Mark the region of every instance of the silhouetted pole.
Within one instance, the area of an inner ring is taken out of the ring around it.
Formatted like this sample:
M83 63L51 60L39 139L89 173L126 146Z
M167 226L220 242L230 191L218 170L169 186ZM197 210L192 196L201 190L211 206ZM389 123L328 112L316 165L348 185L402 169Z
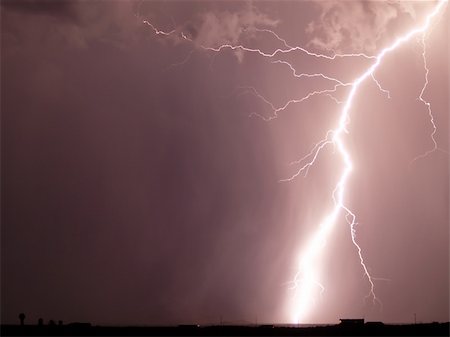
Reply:
M25 317L26 317L24 313L20 313L19 316L20 321L20 325L23 326L24 324Z
M416 315L416 313L414 313L414 324L417 324Z

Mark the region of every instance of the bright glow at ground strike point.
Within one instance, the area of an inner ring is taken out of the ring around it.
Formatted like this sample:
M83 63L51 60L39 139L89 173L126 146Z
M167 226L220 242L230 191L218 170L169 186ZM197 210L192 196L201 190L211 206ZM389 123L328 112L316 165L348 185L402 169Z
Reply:
M335 224L338 216L342 210L347 214L346 218L350 225L352 242L356 246L362 267L370 285L370 293L366 296L372 298L373 302L381 304L374 291L374 285L373 280L365 264L362 254L361 248L356 241L355 234L355 214L350 211L344 204L344 197L347 181L352 170L352 164L350 155L341 138L344 133L347 133L346 127L349 120L349 112L352 106L353 99L361 85L366 79L370 77L374 78L374 72L380 65L387 54L409 40L414 36L420 33L425 34L431 23L432 18L436 16L444 6L447 0L443 0L438 3L434 9L427 17L423 25L413 29L398 39L391 45L383 50L377 55L374 63L359 77L353 82L351 90L346 100L340 116L338 127L331 131L333 136L331 141L324 140L318 143L315 148L317 149L313 158L307 165L311 166L317 157L318 152L329 143L335 144L344 164L344 169L337 184L332 196L335 204L334 208L331 212L320 225L317 231L307 245L301 255L299 266L299 271L296 275L293 284L297 291L295 296L291 315L294 322L298 323L303 322L314 301L312 295L314 288L318 287L323 288L320 284L317 276L318 272L315 267L323 247L331 230ZM427 105L433 127L432 138L436 129L428 102L423 101L422 97L424 88L420 95L420 100ZM433 137L434 144L436 149L436 144ZM304 166L297 174L303 170ZM381 87L377 84L382 91Z
M278 113L283 111L293 104L301 103L314 96L321 95L328 96L337 104L343 104L337 127L327 131L325 137L315 145L307 155L291 164L301 165L295 174L280 181L289 182L296 178L301 174L307 175L309 169L314 164L322 149L332 144L342 160L343 167L342 172L331 196L334 202L334 207L324 218L304 247L299 256L297 273L291 282L294 295L289 301L288 310L291 322L298 323L304 323L311 311L317 298L316 293L322 294L325 289L320 282L320 258L327 240L339 217L343 213L350 227L351 240L356 248L360 263L369 284L369 291L365 299L371 299L374 304L382 305L375 293L374 279L370 274L364 260L362 250L356 240L356 216L345 204L345 198L347 183L353 168L351 156L343 140L344 134L348 133L349 116L353 101L363 82L368 79L372 79L380 91L390 98L390 92L382 88L374 73L382 63L385 56L413 38L417 34L422 34L421 40L423 48L422 56L425 70L425 82L418 98L427 108L433 130L431 137L434 147L430 150L414 159L419 159L438 149L434 136L437 130L432 113L430 103L423 98L428 82L428 70L425 53L425 35L430 26L432 21L444 7L448 0L440 0L434 8L426 17L422 24L410 30L376 55L367 55L362 53L325 55L312 52L300 47L292 47L285 40L269 29L246 28L242 31L251 30L262 33L268 33L284 45L284 49L279 48L269 53L257 48L249 48L240 44L233 45L228 43L213 47L197 44L195 40L182 31L174 30L166 32L158 29L147 20L142 21L153 30L155 35L172 36L177 39L191 43L202 50L215 53L219 53L228 50L255 53L262 57L272 59L280 55L295 52L301 52L308 56L330 60L349 57L362 58L373 62L366 71L352 82L346 83L322 73L298 73L292 64L283 60L272 60L271 64L287 66L295 78L306 78L319 77L334 84L331 89L316 90L308 93L303 97L289 100L278 108L262 95L253 87L240 87L245 91L253 94L267 104L273 112L272 116L266 117L254 112L250 115L258 116L267 122L278 117ZM347 97L342 103L334 95L338 88L351 87ZM184 60L172 66L185 64L194 51L193 49Z

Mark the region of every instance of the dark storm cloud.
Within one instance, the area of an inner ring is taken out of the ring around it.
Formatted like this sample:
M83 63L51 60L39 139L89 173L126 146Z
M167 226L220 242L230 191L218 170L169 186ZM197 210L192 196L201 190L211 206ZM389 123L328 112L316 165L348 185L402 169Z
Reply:
M60 1L54 0L48 0L44 1L40 0L2 0L1 5L3 9L15 11L31 15L44 15L49 16L63 20L73 21L77 21L78 18L77 5L76 1L70 1L64 0Z
M8 42L8 52L16 51L15 47L31 49L40 46L44 46L50 49L61 48L60 44L72 48L88 48L92 44L102 43L113 45L118 48L124 48L141 39L144 33L141 20L137 17L137 1L118 1L108 2L94 1L90 2L74 1L54 1L44 2L41 8L41 1L23 2L17 2L5 3L5 8L2 25L4 31L3 38ZM36 48L35 52L40 52L42 48Z

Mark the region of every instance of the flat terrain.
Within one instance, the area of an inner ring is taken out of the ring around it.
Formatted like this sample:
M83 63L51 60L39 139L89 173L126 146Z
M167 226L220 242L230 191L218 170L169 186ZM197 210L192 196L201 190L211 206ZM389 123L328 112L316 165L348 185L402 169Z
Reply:
M77 323L51 326L47 325L40 326L34 325L1 325L1 336L99 336L450 336L449 323L437 323L406 325L393 325L371 322L359 325L345 325L341 324L335 325L311 327L291 327L272 325L248 326L233 326L229 325L219 326L201 326L191 325L160 327L117 327L95 326L83 323Z

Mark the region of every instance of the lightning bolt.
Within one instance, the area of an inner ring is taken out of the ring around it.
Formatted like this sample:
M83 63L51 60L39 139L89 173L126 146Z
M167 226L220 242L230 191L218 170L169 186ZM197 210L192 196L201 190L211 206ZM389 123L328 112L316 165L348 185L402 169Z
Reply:
M248 32L269 34L283 46L270 52L257 48L250 48L240 44L225 43L218 46L206 46L198 43L182 31L175 29L167 32L160 30L147 20L142 21L153 30L155 35L170 36L189 43L207 52L220 53L226 50L253 53L270 60L271 64L285 66L296 79L320 78L330 83L330 87L319 90L314 90L299 98L291 99L278 107L260 93L253 87L239 87L247 93L251 93L267 105L272 112L271 116L267 117L255 112L250 114L266 121L278 118L279 114L287 109L293 104L298 104L317 96L322 95L331 98L337 105L343 105L336 128L327 131L324 138L316 143L308 154L290 164L299 166L298 170L291 176L279 181L288 182L293 180L302 174L306 176L324 148L332 144L339 155L343 165L342 171L331 195L334 205L332 209L324 218L304 247L299 257L297 272L290 284L295 293L291 301L291 320L296 323L303 322L316 301L314 293L318 291L322 294L325 288L320 282L319 268L321 255L332 230L342 213L349 226L351 239L355 248L365 277L369 286L369 291L365 299L371 299L373 304L383 306L375 293L375 281L384 279L372 277L365 262L362 250L356 239L356 215L345 205L345 197L347 190L347 184L353 168L351 156L345 145L343 138L348 132L347 127L350 122L350 114L354 99L365 81L371 79L380 91L390 98L390 92L382 87L375 74L386 56L416 36L421 34L422 56L425 72L425 82L418 98L427 109L433 131L430 136L434 147L421 155L417 156L413 161L422 158L439 149L435 137L437 130L430 104L424 97L428 82L429 70L426 59L426 49L425 38L432 21L443 9L448 0L439 0L437 4L427 16L422 24L410 30L376 55L368 55L363 53L345 54L340 54L333 52L329 55L315 53L298 46L292 46L272 30L249 27L243 29L244 33ZM338 58L362 58L370 63L364 72L351 82L345 82L322 73L299 73L291 63L276 58L294 52L300 52L307 56L332 61ZM343 101L339 100L335 95L339 89L350 90ZM192 50L183 61L172 66L185 64L193 52Z
M350 155L342 139L343 135L349 132L345 129L349 122L349 112L352 106L353 100L363 82L368 78L372 78L380 89L385 92L375 78L374 73L381 64L385 56L420 33L425 34L429 27L433 18L440 12L447 0L441 0L426 18L424 24L411 30L384 49L376 56L375 61L369 68L352 83L351 90L344 104L337 128L328 132L327 135L332 134L331 140L325 139L315 145L311 161L301 167L299 171L287 180L292 180L303 171L313 165L320 151L327 145L332 143L336 146L344 164L344 169L334 190L332 196L335 205L331 213L327 215L303 252L300 259L299 270L294 279L293 283L299 290L297 298L293 308L293 321L301 322L314 301L311 297L314 287L319 283L315 266L330 233L335 224L339 214L343 211L350 226L352 244L356 247L360 262L370 286L370 290L367 296L372 298L373 302L381 304L375 293L374 279L370 274L363 257L361 248L356 239L356 215L344 204L344 198L347 182L352 169L352 163ZM438 147L434 138L436 127L431 110L430 103L423 99L423 95L428 83L428 68L426 64L425 49L424 47L423 57L426 70L426 81L418 98L427 106L433 128L432 137L434 148L422 156L425 156ZM422 42L424 46L424 37Z

